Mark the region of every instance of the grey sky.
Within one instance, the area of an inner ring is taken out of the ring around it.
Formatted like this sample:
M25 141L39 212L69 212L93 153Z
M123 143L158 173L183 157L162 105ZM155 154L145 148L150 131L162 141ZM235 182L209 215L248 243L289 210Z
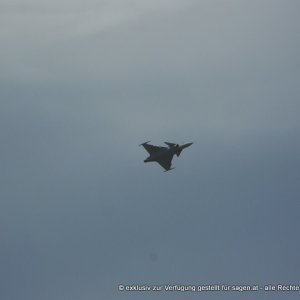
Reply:
M172 0L148 1L9 1L1 0L0 5L0 136L1 140L0 207L0 298L10 300L63 300L204 298L209 299L299 299L299 293L183 293L123 293L118 291L118 284L265 284L274 283L299 284L299 193L300 166L299 117L300 42L299 35L299 2L291 0L236 1L176 1ZM164 174L158 165L142 163L147 154L138 144L147 140L159 144L163 142L195 142L174 163L177 169Z

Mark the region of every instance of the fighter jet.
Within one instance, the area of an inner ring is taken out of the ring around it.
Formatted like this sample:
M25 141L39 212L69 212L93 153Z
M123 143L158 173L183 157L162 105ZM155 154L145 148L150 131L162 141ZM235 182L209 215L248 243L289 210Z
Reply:
M165 170L165 172L173 169L175 169L171 167L172 161L174 154L176 154L178 158L180 154L181 154L182 150L192 145L194 143L188 143L180 145L175 143L165 142L165 144L169 147L155 146L147 143L151 142L149 141L148 141L141 144L150 155L149 157L144 160L145 164L147 162L156 162L160 164Z

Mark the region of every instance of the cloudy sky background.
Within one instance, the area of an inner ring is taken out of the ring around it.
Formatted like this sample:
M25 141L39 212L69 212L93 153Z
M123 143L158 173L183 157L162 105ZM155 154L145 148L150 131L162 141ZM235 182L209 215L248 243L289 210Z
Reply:
M0 298L8 300L33 300L164 299L182 298L229 299L299 299L299 293L210 293L206 294L180 293L123 293L118 291L118 284L240 284L299 283L299 265L300 239L299 235L300 163L299 89L300 71L299 2L291 0L240 1L236 0L200 1L158 0L64 1L0 0L0 135L1 139L0 206ZM179 159L174 158L175 170L165 174L157 164L144 164L143 159L148 155L138 144L147 140L159 145L164 142L195 142Z

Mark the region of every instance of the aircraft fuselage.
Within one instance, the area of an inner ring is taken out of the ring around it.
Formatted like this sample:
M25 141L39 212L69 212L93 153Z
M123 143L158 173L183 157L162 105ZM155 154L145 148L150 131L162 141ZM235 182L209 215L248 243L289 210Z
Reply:
M194 143L189 143L181 145L177 144L168 148L162 148L161 152L159 152L152 154L147 158L143 161L146 163L147 162L154 162L167 156L175 155L179 156L182 150L192 145Z

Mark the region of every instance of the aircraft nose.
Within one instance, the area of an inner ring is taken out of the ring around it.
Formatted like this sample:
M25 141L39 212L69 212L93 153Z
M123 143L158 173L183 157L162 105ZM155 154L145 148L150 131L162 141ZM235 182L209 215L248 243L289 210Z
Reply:
M192 145L194 143L193 142L185 144L186 147L188 147Z

